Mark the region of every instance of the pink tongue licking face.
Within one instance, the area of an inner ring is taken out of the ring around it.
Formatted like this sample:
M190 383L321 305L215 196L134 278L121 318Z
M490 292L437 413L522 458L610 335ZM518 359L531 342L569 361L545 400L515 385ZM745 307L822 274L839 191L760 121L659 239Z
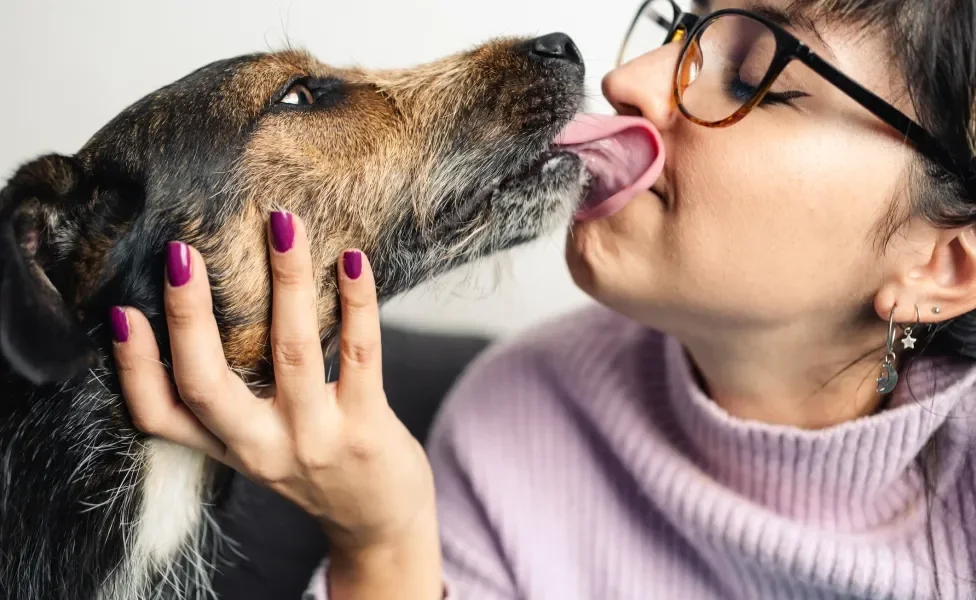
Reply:
M603 218L617 212L641 192L649 189L659 177L664 164L664 150L660 134L649 121L644 118L587 114L578 114L556 139L556 149L575 153L583 159L591 177L590 190L576 214L576 220L581 221Z

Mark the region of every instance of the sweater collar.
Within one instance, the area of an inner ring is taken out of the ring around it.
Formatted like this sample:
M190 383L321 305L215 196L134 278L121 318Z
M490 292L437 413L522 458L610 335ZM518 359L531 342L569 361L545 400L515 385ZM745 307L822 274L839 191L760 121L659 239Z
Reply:
M671 408L694 461L723 485L770 510L796 520L849 531L863 530L889 521L916 509L924 498L923 480L918 465L924 449L936 437L938 441L940 461L933 475L939 488L950 485L958 476L976 429L976 367L944 360L916 359L883 412L815 431L751 421L732 416L707 397L693 376L693 367L683 347L674 338L666 338L665 347Z

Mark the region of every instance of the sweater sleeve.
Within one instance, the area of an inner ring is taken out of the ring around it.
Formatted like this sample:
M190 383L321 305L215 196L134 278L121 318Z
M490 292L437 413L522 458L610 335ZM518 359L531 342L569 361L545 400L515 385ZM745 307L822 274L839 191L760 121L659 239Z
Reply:
M453 600L513 600L518 596L505 555L485 507L465 457L471 454L465 445L466 437L463 432L477 422L477 415L465 410L469 398L456 398L457 394L472 393L462 387L445 401L444 409L431 431L427 446L436 486L438 518L445 577Z
M472 483L463 456L469 454L464 447L464 435L457 432L471 426L470 422L475 416L464 410L463 406L466 402L452 404L449 397L445 403L446 409L436 422L430 435L427 451L435 478L438 516L442 553L444 589L444 600L513 600L518 596L499 544ZM315 572L301 600L328 600L328 562L326 559Z

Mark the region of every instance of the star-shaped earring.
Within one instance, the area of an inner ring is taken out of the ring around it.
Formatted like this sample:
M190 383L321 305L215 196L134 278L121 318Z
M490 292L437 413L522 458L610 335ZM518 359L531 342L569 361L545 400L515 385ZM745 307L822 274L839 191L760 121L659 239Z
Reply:
M904 349L914 349L914 345L917 340L911 336L912 332L910 327L909 329L906 329L904 338L901 341L903 345Z

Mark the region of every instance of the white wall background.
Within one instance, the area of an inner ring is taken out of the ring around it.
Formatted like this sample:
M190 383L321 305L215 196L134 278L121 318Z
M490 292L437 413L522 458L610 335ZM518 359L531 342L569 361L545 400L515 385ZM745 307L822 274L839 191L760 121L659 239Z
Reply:
M592 112L610 112L600 93L600 76L611 68L618 46L639 0L373 0L86 0L0 0L0 181L5 181L19 163L43 152L72 153L117 112L140 97L213 60L248 52L279 48L286 42L309 49L325 62L340 65L356 63L366 67L397 67L427 61L499 35L535 35L561 30L573 36L586 59ZM421 328L511 335L536 322L589 301L572 284L562 259L562 233L451 274L391 302L385 309L385 318Z

